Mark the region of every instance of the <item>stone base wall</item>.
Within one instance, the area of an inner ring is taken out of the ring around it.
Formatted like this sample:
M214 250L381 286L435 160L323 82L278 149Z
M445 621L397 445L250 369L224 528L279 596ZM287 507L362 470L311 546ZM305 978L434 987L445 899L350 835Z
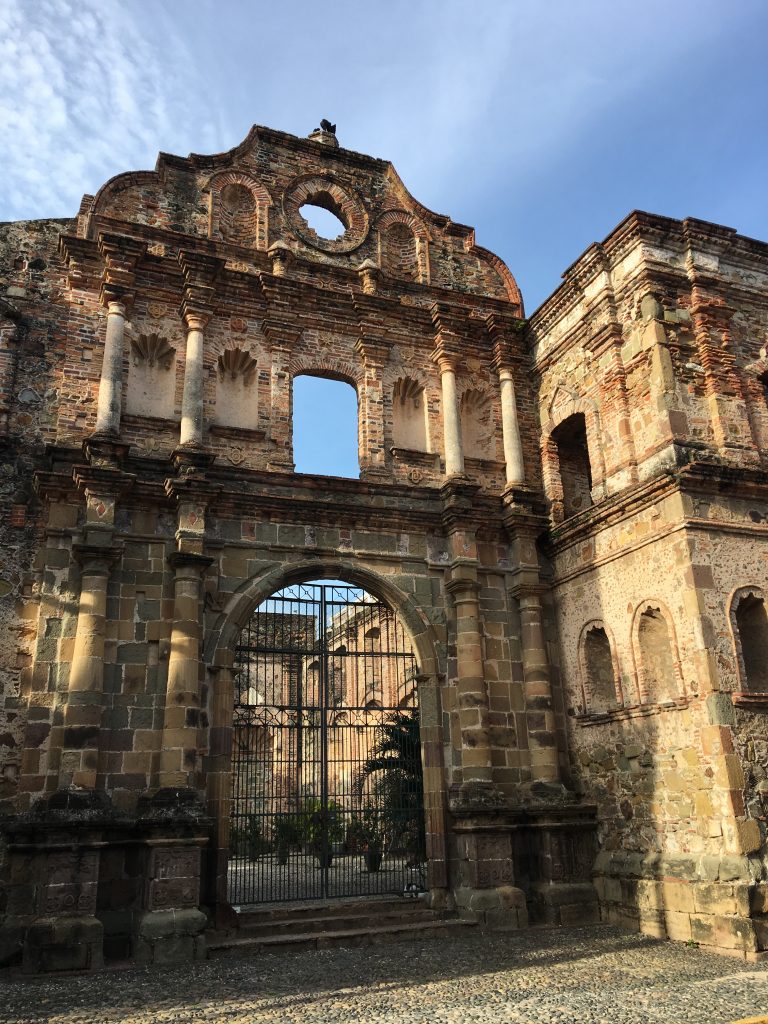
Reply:
M594 872L594 884L599 896L602 921L656 937L692 943L711 951L740 957L750 961L768 959L768 883L762 863L747 857L697 858L605 852L598 855Z

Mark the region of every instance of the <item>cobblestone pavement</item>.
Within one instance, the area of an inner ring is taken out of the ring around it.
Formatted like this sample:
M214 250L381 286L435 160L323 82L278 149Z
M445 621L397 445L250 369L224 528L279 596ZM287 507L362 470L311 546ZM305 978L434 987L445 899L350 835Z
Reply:
M0 980L0 1022L74 1024L181 1022L187 1024L250 1024L263 1021L310 1024L361 1022L368 1024L438 1024L444 1022L526 1022L530 1024L581 1024L588 1021L615 1024L721 1024L768 1011L768 965L751 965L677 944L657 942L608 927L484 935L476 933L456 939L261 957L250 955L213 960L194 966L126 970L52 980Z

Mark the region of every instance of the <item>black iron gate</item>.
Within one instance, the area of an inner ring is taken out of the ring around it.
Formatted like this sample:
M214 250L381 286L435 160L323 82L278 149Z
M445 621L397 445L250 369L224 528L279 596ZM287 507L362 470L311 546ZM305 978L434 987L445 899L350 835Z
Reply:
M423 794L415 657L409 639L393 610L361 589L341 583L323 582L287 587L260 604L242 634L237 648L233 744L229 898L234 905L400 892L421 877L425 857Z

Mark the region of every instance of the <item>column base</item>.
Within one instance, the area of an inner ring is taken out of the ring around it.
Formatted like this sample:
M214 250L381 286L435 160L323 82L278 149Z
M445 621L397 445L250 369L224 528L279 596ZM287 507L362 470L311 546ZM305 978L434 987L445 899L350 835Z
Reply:
M50 973L68 971L97 970L103 966L103 925L97 918L90 916L38 918L27 927L23 947L22 972L26 974Z
M133 937L133 958L137 963L174 964L206 959L206 942L204 933L208 920L203 912L195 908L143 911L136 919Z
M600 921L600 910L597 891L591 882L556 883L550 882L538 882L531 885L528 894L530 913L532 922L571 927L597 923Z
M171 454L171 460L175 470L179 476L188 476L194 474L203 474L214 463L216 456L200 445L178 445Z
M456 906L461 916L470 917L479 921L483 926L495 930L516 930L527 927L529 923L526 895L522 889L509 885L503 885L490 888L459 887L454 891Z

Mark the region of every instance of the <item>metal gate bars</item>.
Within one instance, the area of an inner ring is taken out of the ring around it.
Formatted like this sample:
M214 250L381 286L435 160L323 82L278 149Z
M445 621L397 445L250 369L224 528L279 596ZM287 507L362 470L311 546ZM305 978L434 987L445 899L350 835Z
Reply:
M286 587L259 605L242 634L237 648L233 744L229 898L233 905L401 892L405 886L418 881L425 856L423 793L415 655L404 629L393 610L359 588L339 583L320 582Z

